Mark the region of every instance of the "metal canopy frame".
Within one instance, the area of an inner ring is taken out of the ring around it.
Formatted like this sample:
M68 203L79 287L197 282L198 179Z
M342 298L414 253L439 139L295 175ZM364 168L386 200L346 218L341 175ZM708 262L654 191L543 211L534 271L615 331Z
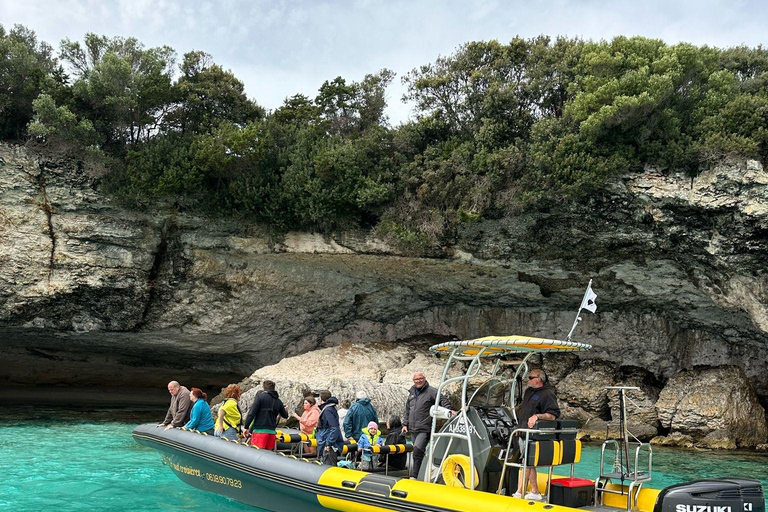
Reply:
M469 381L478 375L481 369L483 359L497 358L489 380L497 376L501 365L501 357L513 354L525 354L522 360L517 362L514 376L510 379L512 383L509 400L512 416L517 423L514 401L519 376L525 377L528 372L528 359L536 353L585 351L591 349L591 345L577 342L522 336L489 336L471 340L446 342L429 347L430 352L439 356L444 355L448 356L437 390L436 405L431 412L432 422L428 458L428 464L424 479L428 482L436 482L454 439L466 440L469 453L470 469L469 482L471 490L476 487L474 455L470 436L471 432L469 419L467 414L471 400L467 400ZM461 406L457 413L458 428L453 432L436 432L438 413L437 408L446 386L455 382L461 382ZM439 438L449 438L443 457L436 473L432 470L435 443ZM453 363L470 361L468 367L462 376L446 378Z

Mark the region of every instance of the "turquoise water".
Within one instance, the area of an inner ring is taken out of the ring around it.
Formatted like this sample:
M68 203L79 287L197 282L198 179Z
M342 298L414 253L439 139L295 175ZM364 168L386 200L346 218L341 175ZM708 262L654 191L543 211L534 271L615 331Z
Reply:
M768 490L768 454L743 451L701 451L685 450L661 447L653 447L653 467L652 480L644 486L660 489L670 485L702 478L715 478L733 476L758 479L762 482L764 490ZM575 476L593 479L599 474L600 458L600 444L584 446L581 462L576 465ZM613 458L606 455L606 467L612 463Z
M91 511L107 512L128 511L226 511L258 510L220 496L202 491L184 484L163 464L159 455L153 450L138 446L130 435L135 424L157 420L164 411L119 410L96 410L70 411L14 408L15 419L0 418L0 466L3 470L4 482L0 492L0 510L26 511L46 509L58 512ZM700 452L658 448L654 452L654 479L649 486L658 488L696 478L734 475L758 478L768 489L768 455L745 452ZM582 462L577 465L576 475L591 479L597 474L599 462L599 446L585 446Z
M140 511L201 511L231 512L256 509L224 497L202 491L182 483L162 461L156 451L136 445L130 433L136 424L163 418L164 412L120 411L81 411L77 413L64 413L54 410L37 410L26 419L18 420L0 419L0 465L3 475L3 485L0 489L0 510L13 512L45 510L60 512L91 511L107 512Z

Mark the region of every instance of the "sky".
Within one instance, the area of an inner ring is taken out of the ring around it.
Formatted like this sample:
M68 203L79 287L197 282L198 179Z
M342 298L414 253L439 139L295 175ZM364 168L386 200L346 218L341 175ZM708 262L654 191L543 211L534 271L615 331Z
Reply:
M111 36L135 37L147 47L167 45L177 50L178 62L187 51L202 50L212 55L214 62L231 71L244 83L247 95L269 110L277 109L287 97L301 93L313 98L324 81L340 76L349 81L361 81L365 75L387 68L398 74L389 89L387 114L393 126L414 117L410 105L400 101L405 89L399 80L412 69L453 53L465 42L496 39L504 44L516 36L559 35L597 40L621 35L659 38L669 43L685 42L713 46L758 45L768 43L768 2L693 0L634 0L630 1L560 0L539 1L455 0L308 1L224 0L208 1L186 0L0 0L0 24L7 28L19 23L35 31L39 39L58 49L61 39L81 40L87 32Z

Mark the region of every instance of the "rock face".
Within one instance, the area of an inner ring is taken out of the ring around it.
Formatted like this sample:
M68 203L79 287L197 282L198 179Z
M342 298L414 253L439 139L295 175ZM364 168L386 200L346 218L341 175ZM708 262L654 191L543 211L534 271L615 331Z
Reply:
M444 362L428 355L424 349L412 344L375 344L365 345L345 343L339 346L322 349L284 359L279 363L261 368L239 384L244 391L240 401L241 409L245 415L264 379L276 381L276 389L289 411L301 405L306 392L328 389L339 399L340 405L347 401L354 402L356 393L360 391L365 392L375 407L382 424L394 415L403 418L405 402L412 383L412 374L418 371L424 372L428 381L435 385L439 384ZM217 397L216 403L223 398Z
M604 419L609 419L608 391L606 387L615 385L617 376L615 371L610 364L602 362L585 361L581 365L559 382L556 388L558 397L565 401L573 407L578 407L590 415Z
M628 430L638 439L660 445L717 449L733 449L739 447L753 447L765 442L768 435L764 413L744 375L737 367L721 367L695 370L675 376L659 394L659 390L641 382L640 391L628 391ZM274 380L285 406L300 413L300 405L307 392L328 389L341 401L354 402L356 392L363 391L370 398L382 424L393 415L403 419L407 390L412 386L412 374L422 370L434 387L439 384L445 361L428 355L426 345L413 342L405 344L344 344L283 359L280 363L261 368L240 383L243 390L240 406L245 414L264 380ZM594 441L621 437L616 392L605 386L632 386L643 373L637 368L621 369L604 362L586 362L563 377L557 385L557 395L562 417L580 420L580 438ZM454 409L460 406L460 387L452 386L448 393ZM475 389L490 375L488 371L472 380ZM463 374L461 367L452 366L449 378ZM659 426L672 433L659 437ZM224 398L220 396L211 402L217 404Z
M724 367L697 369L682 372L672 377L662 391L656 404L657 413L662 427L689 436L695 441L701 440L703 446L712 447L730 439L737 446L747 446L752 447L765 442L768 432L765 419L765 412L758 402L756 394L739 367Z
M652 169L617 179L583 205L556 207L463 225L439 258L406 257L368 232L356 231L323 236L297 232L276 238L254 226L186 215L171 207L147 212L127 211L100 195L84 171L71 161L48 161L19 147L0 145L0 349L4 370L0 376L2 385L59 384L163 387L172 378L202 386L238 381L258 368L307 351L352 342L399 342L419 337L468 338L501 332L561 338L568 332L588 278L593 278L599 306L598 315L586 314L574 338L595 346L582 357L611 365L620 376L623 367L643 368L656 384L697 365L735 365L741 367L763 401L768 397L768 290L766 238L768 231L768 174L757 162L732 162L707 169L695 178ZM585 394L582 398L586 413L604 419L610 415L610 404L600 406ZM555 384L580 363L577 358L566 360L569 372L551 372Z

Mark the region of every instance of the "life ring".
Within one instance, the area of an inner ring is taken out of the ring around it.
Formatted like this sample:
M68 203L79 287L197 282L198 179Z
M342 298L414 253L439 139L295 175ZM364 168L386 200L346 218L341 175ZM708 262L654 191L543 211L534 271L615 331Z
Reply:
M446 486L459 487L470 489L470 480L469 475L471 470L474 470L473 488L477 487L479 483L479 476L476 468L473 468L469 457L461 454L455 454L447 457L443 462L441 468L441 474Z

